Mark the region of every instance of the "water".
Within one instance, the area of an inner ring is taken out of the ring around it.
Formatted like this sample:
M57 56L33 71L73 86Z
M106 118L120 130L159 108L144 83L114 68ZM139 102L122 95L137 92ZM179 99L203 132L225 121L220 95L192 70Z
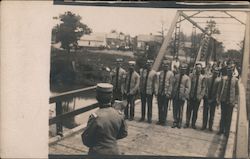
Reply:
M74 110L88 106L97 102L95 98L95 91L93 90L83 96L80 96L72 98L62 102L63 112L64 113L70 112ZM63 125L63 131L66 131L82 124L83 124L87 123L89 115L98 109L97 107L96 109L80 114L72 118L65 119L62 123ZM55 117L56 115L55 108L56 110L56 103L51 103L53 104L50 104L49 114L49 118ZM50 125L49 131L50 137L55 136L56 134L56 125L54 124L52 125ZM54 96L57 93L53 93Z

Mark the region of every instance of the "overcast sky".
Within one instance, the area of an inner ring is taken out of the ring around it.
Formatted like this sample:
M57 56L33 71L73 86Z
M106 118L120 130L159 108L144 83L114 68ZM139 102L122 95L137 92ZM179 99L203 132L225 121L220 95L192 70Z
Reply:
M159 34L158 31L160 31L162 22L164 23L164 27L167 31L170 26L174 16L176 12L176 9L170 9L136 8L114 7L97 7L75 6L66 6L54 5L54 13L53 17L57 16L67 11L70 11L76 14L79 14L82 18L82 22L89 26L95 32L109 32L113 29L134 36L140 34ZM218 24L218 28L222 34L216 36L218 41L223 42L225 49L239 49L238 45L244 37L244 33L245 27L235 20L233 19L215 19ZM181 23L181 31L188 35L191 35L192 29L192 24L186 20ZM229 16L221 12L203 12L198 15L201 16L216 16ZM233 15L240 19L241 21L245 22L246 17L245 13L235 12L229 12ZM200 22L199 25L205 28L205 22L210 19L196 18L195 21ZM53 20L55 26L60 20ZM190 15L193 13L191 12L184 12ZM201 32L197 28L197 33Z

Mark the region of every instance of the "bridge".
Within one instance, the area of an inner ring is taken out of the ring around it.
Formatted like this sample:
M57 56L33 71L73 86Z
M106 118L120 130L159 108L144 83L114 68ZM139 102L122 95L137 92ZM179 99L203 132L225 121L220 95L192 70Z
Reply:
M205 131L201 131L203 102L200 105L196 130L189 128L185 129L171 128L173 120L172 105L168 113L166 127L156 125L158 117L158 109L156 99L154 99L153 108L153 123L149 124L145 122L139 122L141 105L140 100L136 100L135 113L135 119L132 121L127 121L128 127L128 136L125 138L118 141L118 143L120 150L123 155L148 155L171 156L213 157L240 158L248 158L249 136L249 126L248 122L250 118L249 100L248 97L250 90L250 78L249 35L249 29L250 15L248 11L246 23L239 22L246 26L244 46L244 51L242 68L244 73L240 79L239 85L240 91L239 101L238 107L234 108L229 138L227 139L223 136L219 136L217 135L220 117L220 109L216 109L216 112L213 132ZM96 87L91 87L60 94L50 97L50 104L56 104L56 116L48 120L50 125L56 124L56 136L49 139L49 153L52 155L60 154L81 155L87 154L88 148L83 145L81 139L81 134L84 130L89 115L99 107L96 102L64 114L62 114L62 102L70 98L74 98L88 94L89 91L94 91ZM192 15L188 15L182 11L177 11L177 12L166 36L153 66L153 69L158 70L161 62L165 54L173 32L181 21L187 20L203 32L205 36L201 43L200 47L197 52L195 62L201 59L201 55L205 53L207 55L206 41L212 41L210 39L216 40L216 37L214 37L200 26L193 20L191 18L202 11L198 11ZM71 118L78 115L84 115L81 125L69 130L63 129L62 121L67 118ZM185 121L185 117L186 105L185 103L184 110L183 124ZM238 19L226 12L224 12L232 19ZM207 58L211 58L210 54Z
M220 110L216 111L214 127L215 128L214 132L204 131L199 130L201 126L202 122L202 105L200 108L199 113L199 117L197 123L198 129L196 130L190 128L186 129L171 128L173 120L173 115L172 108L168 111L168 115L167 126L165 127L156 124L158 117L158 109L156 99L154 99L153 108L153 123L149 124L146 122L139 122L141 109L141 104L139 100L137 100L135 108L135 119L132 121L127 121L128 127L128 136L123 139L118 141L118 143L121 153L127 155L153 155L176 156L194 156L201 157L205 156L210 157L223 157L226 145L226 139L222 136L215 135L218 130L220 116ZM49 151L50 151L50 154L68 154L68 153L77 155L82 154L87 154L88 148L82 144L81 137L84 127L80 126L81 128L77 128L76 131L68 136L57 141L52 141ZM233 121L236 121L235 115ZM233 113L237 113L236 109ZM232 134L236 132L231 132Z

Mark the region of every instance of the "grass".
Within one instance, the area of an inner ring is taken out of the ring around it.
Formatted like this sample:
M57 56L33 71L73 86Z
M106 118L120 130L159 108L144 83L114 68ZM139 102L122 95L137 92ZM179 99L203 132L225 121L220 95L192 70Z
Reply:
M123 58L124 60L122 67L126 69L128 68L127 62L130 60L134 60L134 56L129 56L126 54L122 55L122 52L116 53L109 52L108 50L104 52L102 51L97 51L93 52L86 50L80 50L76 52L68 53L62 50L52 49L51 56L51 71L50 88L52 92L61 92L68 91L94 85L99 82L104 82L107 75L107 71L102 71L107 67L111 69L114 69L116 65L115 62L116 58ZM72 69L71 60L76 61L76 72Z

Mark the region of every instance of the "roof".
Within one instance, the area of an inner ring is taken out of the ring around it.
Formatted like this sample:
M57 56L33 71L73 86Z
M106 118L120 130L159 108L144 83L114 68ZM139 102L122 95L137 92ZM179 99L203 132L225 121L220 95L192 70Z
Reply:
M84 35L79 39L82 41L105 41L106 35L103 33L94 33L92 34L88 35Z
M151 35L141 34L137 36L137 41L149 42L154 41L158 42L162 42L162 37L157 35Z
M190 42L184 42L184 46L182 47L191 48L192 43Z
M105 37L112 39L117 39L124 40L125 39L125 35L117 33L109 33L105 35L107 36Z

